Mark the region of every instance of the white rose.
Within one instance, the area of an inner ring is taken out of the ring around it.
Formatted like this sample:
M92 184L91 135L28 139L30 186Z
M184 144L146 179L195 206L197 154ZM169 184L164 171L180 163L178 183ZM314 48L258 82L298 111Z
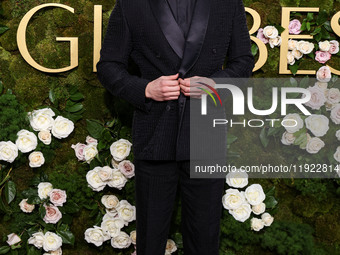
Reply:
M306 146L306 150L308 153L315 154L319 152L325 145L325 144L321 139L317 137L313 137L308 141Z
M254 214L259 215L265 212L266 207L265 203L261 202L263 203L257 204L259 205L254 205L252 206L252 210Z
M130 246L131 244L131 240L130 236L126 233L122 231L119 234L111 239L111 243L112 247L120 249L126 248Z
M136 245L136 239L137 237L136 230L134 230L130 232L130 236L132 244Z
M289 65L294 65L295 63L295 58L292 52L293 51L288 51L287 56L287 61Z
M96 167L92 170L88 171L86 178L90 188L95 191L100 191L104 189L106 185L106 183L101 180L98 173L101 168L102 167Z
M131 148L132 144L127 140L123 139L121 139L115 142L110 146L110 150L111 154L116 161L121 161L125 159L130 153Z
M320 67L316 74L316 77L319 82L323 82L325 83L330 81L332 76L330 68L327 66L323 66L321 67Z
M288 49L292 51L297 48L297 45L298 41L290 39L288 42Z
M260 219L256 218L252 218L250 222L251 224L251 229L255 231L261 231L259 230L263 229L264 225L264 222Z
M245 172L240 170L236 170L238 171L229 172L226 177L226 183L231 187L238 188L242 188L248 185L248 174Z
M123 227L124 227L124 222L122 219L118 218L109 218L102 222L101 225L102 230L112 237L114 237L118 235Z
M64 202L65 204L67 200L67 196L66 191L58 189L53 189L49 194L51 204L52 203L56 206L63 206Z
M273 217L268 213L263 213L261 217L263 222L265 226L270 226L272 223L274 219L274 217Z
M7 241L6 241L10 247L11 246L14 245L20 242L21 242L21 238L16 234L14 233L10 233L12 234L7 235Z
M44 236L43 249L48 252L50 251L54 251L58 249L62 246L62 238L56 234L51 232L46 232Z
M119 162L114 160L113 158L111 161L111 164L114 169L118 169Z
M29 166L32 168L36 168L41 166L45 163L45 159L42 153L43 152L37 151L35 151L31 153L30 154L28 158L29 160Z
M103 221L106 215L106 217L114 217L118 216L118 212L117 212L116 208L110 208L112 209L106 208L106 214L104 216Z
M27 200L29 199L23 199L19 204L20 209L24 212L26 213L30 213L35 209L35 205L34 204L32 205L27 203Z
M257 205L261 203L265 200L265 196L266 197L260 184L251 184L245 191L245 196L248 202L252 205Z
M321 51L325 51L325 52L329 51L331 46L330 42L326 40L327 41L320 41L319 44L319 48Z
M319 89L325 93L327 91L328 83L324 82L318 82L320 81L316 82L314 86L319 88Z
M176 243L171 239L168 239L166 245L166 250L165 252L169 254L174 253L177 249Z
M53 190L53 187L51 183L47 182L41 182L40 184L39 182L38 189L38 194L40 199L46 199L51 191Z
M120 170L114 169L112 173L112 179L108 182L108 186L119 189L120 190L124 187L127 181L127 178L119 171Z
M119 206L119 202L120 203L118 198L114 195L104 195L101 199L102 204L106 207L105 208L109 209L116 208Z
M61 116L58 116L55 120L52 129L52 133L56 138L60 139L68 137L72 132L74 129L74 123L70 120Z
M18 148L22 153L26 153L31 151L35 149L37 146L37 139L36 135L32 132L22 129L24 130L20 130L17 134L18 137L16 141L16 144Z
M322 115L312 114L305 119L306 126L316 137L320 137L324 136L327 132L329 128L329 120L326 116Z
M274 39L274 38L278 37L278 33L279 34L277 29L273 26L267 26L263 29L263 33L266 38Z
M0 144L0 160L6 161L7 162L12 163L18 155L18 149L16 145L12 142L10 141L4 142L6 141L1 141Z
M340 146L338 146L336 150L336 151L333 156L334 158L337 162L340 162Z
M297 48L300 52L304 54L308 54L312 52L314 48L314 44L306 41L299 41L297 44Z
M117 215L118 214L114 215L110 213L107 213L103 216L102 221L102 222L106 220L113 219L118 218L116 217ZM111 210L116 210L114 208Z
M225 209L229 210L232 209L236 209L242 204L245 202L245 198L243 193L236 189L229 189L225 191L227 192L226 193L222 198L222 203Z
M336 104L331 111L330 117L332 121L336 124L340 124L340 104Z
M330 41L330 46L329 53L333 54L337 54L339 51L339 42L335 40L331 40L333 41Z
M45 236L43 232L38 232L34 233L28 240L28 243L33 245L39 249L43 247L44 239L45 241Z
M98 174L100 178L103 182L107 182L111 180L112 178L112 174L114 170L111 168L107 166L105 166L103 167L98 170Z
M283 143L281 144L288 145L292 145L294 142L296 138L294 135L295 134L289 133L286 131L285 131L282 136L281 142Z
M304 104L307 106L315 110L319 110L321 106L325 105L326 99L324 91L320 90L318 86L312 86L314 87L309 87L306 89L310 92L311 96L310 100L306 103Z
M335 135L338 141L339 140L340 142L340 130L337 130Z
M41 130L38 134L38 136L39 140L43 142L44 144L49 145L51 143L52 139L52 137L50 131L46 130Z
M48 253L44 253L43 255L62 255L62 249L60 248L54 251L52 251Z
M102 245L103 243L104 242L110 239L110 236L105 233L104 232L101 227L95 226L92 228L90 228L85 231L85 240L89 243L91 243L97 246L98 247Z
M43 109L35 110L32 112L28 113L30 124L34 131L51 130L52 127L54 122L53 116L55 116L55 113L49 108L45 108Z
M290 133L294 133L298 131L302 128L303 128L303 121L299 114L294 113L292 114L288 114L282 119L285 120L285 127L286 131Z
M296 60L298 60L302 58L303 56L303 55L299 50L295 49L294 49L292 50L292 54Z
M269 39L269 43L271 48L274 48L276 46L280 46L282 41L281 37L279 36L275 37L277 38L273 38Z
M235 219L236 220L242 222L246 221L250 216L252 211L249 203L245 202L244 203L240 205L237 209L229 210L229 212Z
M329 88L331 89L327 90L326 94L327 102L330 104L336 104L340 102L340 93L339 89L335 88Z
M98 154L97 145L95 143L91 143L91 144L85 146L83 150L84 157L86 162L89 163L93 160L94 157Z
M125 221L125 225L128 225L128 223L133 221L136 220L136 210L135 206L133 206L126 200L121 200L118 207L116 209L118 213L118 217L124 220Z

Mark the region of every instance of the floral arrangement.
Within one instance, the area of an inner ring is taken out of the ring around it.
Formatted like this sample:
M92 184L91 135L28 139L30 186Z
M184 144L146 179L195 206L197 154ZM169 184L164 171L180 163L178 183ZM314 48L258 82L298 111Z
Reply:
M256 215L261 215L261 218L254 217L250 220L251 224L251 229L255 231L259 231L265 226L270 226L274 220L274 219L269 213L265 212L266 208L266 204L264 203L266 196L261 185L259 184L253 184L249 186L243 191L237 190L244 188L248 185L248 175L246 172L239 170L228 173L226 177L226 182L228 186L233 187L226 190L226 194L222 198L222 202L223 206L234 218L236 220L240 222L244 222L249 219L252 212ZM275 207L277 203L275 199L270 195L271 199L270 203L267 202L267 206L271 208Z

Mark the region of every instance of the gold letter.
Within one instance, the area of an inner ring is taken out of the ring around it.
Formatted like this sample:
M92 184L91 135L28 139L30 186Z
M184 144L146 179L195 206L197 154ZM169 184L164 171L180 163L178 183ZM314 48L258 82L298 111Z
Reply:
M282 22L281 26L285 29L284 32L282 32L281 36L282 40L280 52L280 66L279 73L282 74L291 74L291 71L287 69L288 63L287 59L288 49L288 40L291 39L313 39L313 36L307 35L289 35L289 29L288 29L290 21L290 14L292 11L303 12L319 12L319 8L315 8L295 7L282 7ZM314 74L317 72L314 70L299 70L298 69L297 74Z
M94 8L94 38L93 57L93 72L97 72L96 65L98 62L100 58L100 52L102 40L102 6L100 5L95 5Z
M48 7L58 7L63 8L73 13L74 13L74 9L68 6L62 4L52 3L47 4L43 4L32 9L24 16L19 25L17 33L17 40L18 48L23 58L33 67L43 72L56 73L68 71L78 66L78 38L72 37L56 37L56 41L70 41L70 66L64 68L56 69L52 69L46 68L38 64L31 56L27 48L26 39L26 31L28 23L32 16L38 11L43 8Z
M331 21L331 26L335 34L338 34L336 35L340 36L340 27L339 23L340 15L340 11L336 13L333 17ZM330 68L331 72L337 75L340 75L340 71L333 68L328 65L326 65Z
M258 70L266 63L268 55L268 53L266 45L259 39L253 36L250 36L251 40L255 42L257 45L259 49L259 56L258 61L257 61L253 70L253 72L257 71ZM247 12L252 16L253 20L253 25L249 32L250 35L254 33L260 28L261 22L261 18L259 14L254 10L250 8L246 7L245 10Z

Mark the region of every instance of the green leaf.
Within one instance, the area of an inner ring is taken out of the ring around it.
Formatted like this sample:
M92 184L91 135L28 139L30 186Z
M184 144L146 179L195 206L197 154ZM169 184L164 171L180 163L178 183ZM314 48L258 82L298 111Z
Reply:
M307 135L304 133L303 133L299 136L298 136L294 142L294 145L300 145L306 142L307 140Z
M325 23L328 19L328 15L326 11L324 10L320 11L319 13L316 21L317 25L321 25Z
M267 209L273 209L278 203L274 196L270 196L266 197L266 198L264 202L265 204Z
M293 75L295 75L296 74L298 70L298 66L297 62L293 65L289 65L289 68Z
M77 93L70 95L70 99L74 101L78 101L84 98L83 94L79 92L75 92Z
M0 35L4 33L8 30L10 29L8 27L4 25L0 25Z
M262 144L266 149L267 145L268 147L269 139L266 132L266 128L264 128L266 127L262 128L260 135L260 140Z
M301 27L302 28L299 30L304 31L306 30L306 21L303 21Z
M8 204L10 204L14 199L16 195L16 187L14 182L12 181L8 181L5 186L5 197Z
M326 21L323 25L324 28L329 32L333 32L333 30L332 29L329 21Z
M307 21L309 21L313 20L314 13L308 13L307 16Z
M46 214L46 210L44 206L40 206L39 210L39 214L42 220L44 218Z
M328 31L323 27L321 30L321 34L320 32L322 39L330 40L328 39L330 39L330 35Z
M69 112L76 112L80 111L83 107L84 106L80 103L78 103L72 106L66 106L65 110Z
M75 237L71 231L67 230L63 231L65 230L59 230L61 231L57 231L57 234L61 237L64 244L69 244L74 245L75 239Z
M252 54L253 56L257 55L258 51L258 46L256 44L252 44L251 49Z
M314 36L314 38L318 43L321 39L322 35L323 34L319 33L318 34Z
M278 31L280 35L282 33L286 30L281 26L279 25L275 25L275 27Z
M307 22L306 25L307 30L310 31L311 30L311 26L310 22Z
M0 96L2 94L4 87L2 81L0 81Z
M321 32L321 27L317 27L311 34L311 35L315 35Z
M27 203L30 204L35 204L33 205L40 204L42 201L39 196L34 195L29 197L28 198Z
M36 249L33 245L27 245L27 255L39 255L41 254L40 250Z
M64 210L65 208L65 212L68 213L72 214L73 213L77 213L80 209L78 205L76 203L72 202L67 202L63 207Z
M49 97L50 101L54 104L56 100L55 94L53 89L52 88L49 92Z
M303 88L307 88L309 84L309 77L307 76L305 76L300 82L299 86Z
M87 124L87 130L92 137L98 139L100 138L101 134L104 129L104 127L98 122L94 120L90 120L88 119L86 120Z
M227 137L227 145L230 145L238 139L239 138L231 134L228 134Z
M8 246L4 246L0 247L0 254L5 254L9 252L10 251L10 247Z
M275 186L274 186L264 194L267 196L265 197L270 196L274 196L275 194Z

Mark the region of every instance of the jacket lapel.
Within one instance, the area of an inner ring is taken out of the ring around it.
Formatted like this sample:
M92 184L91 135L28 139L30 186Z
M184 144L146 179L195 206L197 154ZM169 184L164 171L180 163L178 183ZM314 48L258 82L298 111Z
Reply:
M162 31L168 42L176 54L182 59L183 57L184 48L185 42L185 38L181 29L177 23L166 0L150 0L150 4L153 12L159 24Z

